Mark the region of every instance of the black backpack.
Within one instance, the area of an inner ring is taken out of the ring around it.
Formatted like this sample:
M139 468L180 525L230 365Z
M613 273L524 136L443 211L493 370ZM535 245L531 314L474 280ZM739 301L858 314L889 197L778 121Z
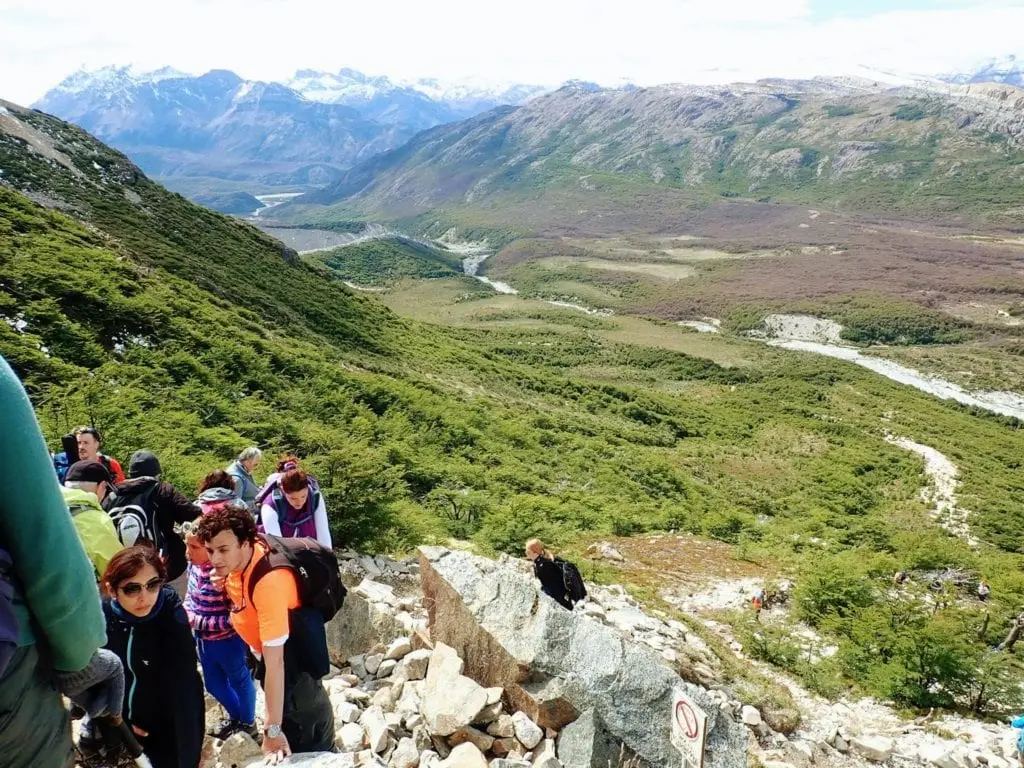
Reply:
M271 571L282 568L288 568L295 574L302 607L311 609L320 615L324 623L330 621L342 607L347 591L341 580L339 563L333 552L312 538L285 538L264 534L260 537L268 549L268 555L257 562L249 579L249 600L252 604L254 590L259 581Z
M581 575L575 564L560 558L555 558L562 570L563 576L563 581L566 593L572 603L576 603L586 598L587 592Z
M153 544L159 553L167 555L163 533L156 518L154 499L159 483L155 478L149 483L143 484L122 495L115 492L104 498L102 505L113 521L119 539L124 547L129 547L146 540Z

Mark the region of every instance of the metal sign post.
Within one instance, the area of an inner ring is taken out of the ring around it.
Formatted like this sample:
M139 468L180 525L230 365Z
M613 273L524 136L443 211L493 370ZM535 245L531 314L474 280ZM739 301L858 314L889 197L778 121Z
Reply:
M683 768L702 768L704 758L707 716L683 691L679 690L674 693L671 712L672 742L681 753Z

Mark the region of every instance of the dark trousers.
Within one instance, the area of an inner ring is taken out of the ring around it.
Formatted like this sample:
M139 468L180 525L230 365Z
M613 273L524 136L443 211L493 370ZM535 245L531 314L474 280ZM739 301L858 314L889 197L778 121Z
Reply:
M16 650L0 680L0 768L70 768L74 765L69 716L55 683L49 663L41 657L37 645Z
M304 668L303 657L297 637L292 636L285 646L285 670L284 705L282 729L294 753L333 751L335 736L333 708L320 680L314 677ZM257 678L265 688L265 665L261 662L257 669Z

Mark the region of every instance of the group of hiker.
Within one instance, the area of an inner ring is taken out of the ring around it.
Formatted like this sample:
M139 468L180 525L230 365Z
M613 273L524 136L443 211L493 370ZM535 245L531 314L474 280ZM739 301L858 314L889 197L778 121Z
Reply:
M330 751L334 743L334 712L320 680L330 671L324 624L340 607L345 595L332 545L324 497L315 478L300 467L296 456L284 456L262 485L253 476L264 455L258 447L246 448L226 467L205 475L192 500L162 477L160 461L150 450L135 451L125 465L102 452L102 433L87 425L61 438L63 450L49 454L27 395L7 363L0 357L0 478L6 490L0 498L0 723L0 768L66 768L75 762L67 713L60 693L73 702L72 715L79 718L77 754L90 762L117 760L123 748L142 750L154 768L194 768L199 764L205 726L204 687L222 706L226 717L205 733L222 739L240 731L259 739L269 763L295 752ZM569 611L587 595L578 569L533 538L525 547L543 591ZM265 702L262 735L257 730L256 681L263 687Z

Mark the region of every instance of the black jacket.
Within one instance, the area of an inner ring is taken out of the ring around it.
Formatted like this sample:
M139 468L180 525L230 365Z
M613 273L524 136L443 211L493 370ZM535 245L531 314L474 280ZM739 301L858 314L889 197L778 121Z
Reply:
M141 477L118 484L113 493L104 498L102 506L108 511L119 505L119 500L134 498L148 491L153 491L147 498L151 508L146 510L147 514L153 515L162 537L161 554L167 559L168 579L172 581L184 573L186 567L185 544L179 535L174 532L174 524L193 520L201 514L201 510L170 484L151 477Z
M568 610L573 610L573 604L568 596L565 584L565 577L560 558L549 559L541 554L533 562L535 576L540 580L542 591Z
M197 655L188 619L180 600L172 588L165 586L152 613L143 619L126 614L112 599L103 600L107 626L107 647L122 659L125 675L125 697L123 716L128 723L148 732L150 736L139 740L155 768L196 768L199 764L204 732L205 706L202 680L197 670Z

